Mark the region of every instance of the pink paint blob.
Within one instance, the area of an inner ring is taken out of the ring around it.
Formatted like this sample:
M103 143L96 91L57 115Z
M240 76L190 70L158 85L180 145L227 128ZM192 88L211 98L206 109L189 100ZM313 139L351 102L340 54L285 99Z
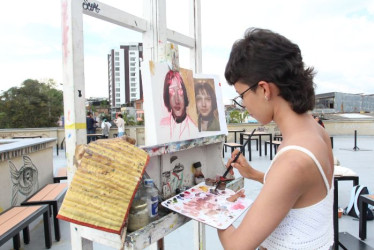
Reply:
M231 207L232 210L241 210L245 208L245 206L239 203L236 204Z

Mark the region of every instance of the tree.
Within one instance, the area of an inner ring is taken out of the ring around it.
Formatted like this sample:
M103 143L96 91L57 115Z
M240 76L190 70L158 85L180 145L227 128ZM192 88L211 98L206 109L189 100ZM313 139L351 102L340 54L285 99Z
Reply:
M63 95L62 91L56 89L56 84L51 78L45 83L41 83L37 80L27 79L22 83L21 87L13 87L2 93L0 97L0 128L26 128L49 127L55 127L59 118L63 113Z
M238 111L240 110L233 110L230 114L230 118L229 122L232 123L243 123L246 117L250 116L249 115L248 111L246 110L243 112Z
M127 125L132 126L136 125L136 122L134 116L131 116L127 113L122 114L125 116L123 118L126 124Z

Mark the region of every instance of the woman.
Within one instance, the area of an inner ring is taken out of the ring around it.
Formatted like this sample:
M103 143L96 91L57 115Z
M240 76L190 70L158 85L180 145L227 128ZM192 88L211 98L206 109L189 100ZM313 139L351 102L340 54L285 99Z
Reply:
M246 108L253 117L262 124L267 124L272 121L276 123L283 136L283 140L274 159L265 174L251 167L242 154L236 162L232 163L233 158L239 151L234 151L226 166L231 165L239 171L242 176L263 183L263 188L237 229L232 226L225 230L218 230L220 239L225 249L254 249L259 246L263 249L329 249L333 243L333 193L332 188L333 170L333 159L329 137L325 131L313 118L308 112L314 108L314 85L313 81L314 73L312 68L305 68L299 47L284 37L268 30L258 29L249 29L243 39L239 40L233 45L229 60L226 67L225 76L229 84L233 85L239 96L233 100L238 104Z
M198 124L199 132L204 131L220 131L220 125L217 116L218 116L217 109L217 103L215 94L214 90L211 86L207 81L200 81L195 84L195 94L196 104L198 115Z

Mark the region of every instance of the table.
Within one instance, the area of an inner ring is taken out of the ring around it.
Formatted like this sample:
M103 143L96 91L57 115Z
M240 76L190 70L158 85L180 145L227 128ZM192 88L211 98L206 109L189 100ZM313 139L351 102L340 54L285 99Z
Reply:
M88 137L90 136L95 138L95 140L99 139L104 135L100 134L87 134L87 138Z
M46 248L51 248L52 243L50 225L49 209L48 205L42 205L40 206L28 206L24 207L20 206L14 206L1 213L0 214L0 246L1 246L10 239L13 238L13 243L14 249L20 249L20 231L23 231L24 244L29 244L30 238L29 225L37 219L42 215L43 217L44 228L45 244Z
M361 195L359 198L360 217L359 218L359 236L361 240L365 240L366 239L367 229L367 214L368 204L373 205L374 205L374 195Z
M56 183L52 184L48 184L43 188L23 202L20 204L23 206L46 204L52 207L54 225L55 233L55 237L56 241L59 241L61 236L60 232L59 223L58 219L56 218L58 213L58 202L62 200L64 197L68 187L66 183Z
M228 130L229 133L234 133L234 141L236 144L237 140L237 133L244 132L245 132L245 129L241 129L243 130Z
M265 132L261 131L255 131L252 137L254 136L258 136L259 138L259 156L262 156L261 141L262 136L269 136L270 145L272 146L272 133ZM243 144L243 140L244 136L250 136L251 134L251 132L243 132L245 133L240 133L240 144ZM272 147L270 147L270 160L272 160Z
M334 176L334 193L333 212L334 234L334 249L337 250L339 249L339 244L341 244L339 241L339 230L338 211L338 182L341 181L353 181L353 186L355 186L359 184L359 177L357 176Z

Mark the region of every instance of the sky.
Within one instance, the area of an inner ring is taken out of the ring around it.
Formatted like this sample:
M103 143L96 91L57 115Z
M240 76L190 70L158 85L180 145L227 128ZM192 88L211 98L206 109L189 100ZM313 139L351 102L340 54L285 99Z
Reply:
M227 85L224 75L224 70L233 43L242 37L247 28L256 27L269 29L285 36L300 47L305 64L313 67L317 73L315 77L316 93L336 92L374 94L374 0L286 0L282 1L276 0L251 1L245 0L201 0L202 56L203 73L219 75L225 103L237 95L233 87ZM25 79L35 79L41 81L53 79L58 83L58 87L62 89L62 46L61 23L61 2L57 0L17 0L2 3L2 13L0 17L0 31L2 35L0 42L0 68L1 76L0 93L12 87L19 87ZM85 72L85 89L86 97L108 97L107 82L107 55L111 49L129 42L141 42L143 37L140 33L84 15L83 19ZM166 0L167 10L167 25L169 29L188 34L187 12L182 10L187 8L187 0ZM103 0L101 2L118 8L142 18L142 0ZM179 47L182 67L189 68L189 50Z

